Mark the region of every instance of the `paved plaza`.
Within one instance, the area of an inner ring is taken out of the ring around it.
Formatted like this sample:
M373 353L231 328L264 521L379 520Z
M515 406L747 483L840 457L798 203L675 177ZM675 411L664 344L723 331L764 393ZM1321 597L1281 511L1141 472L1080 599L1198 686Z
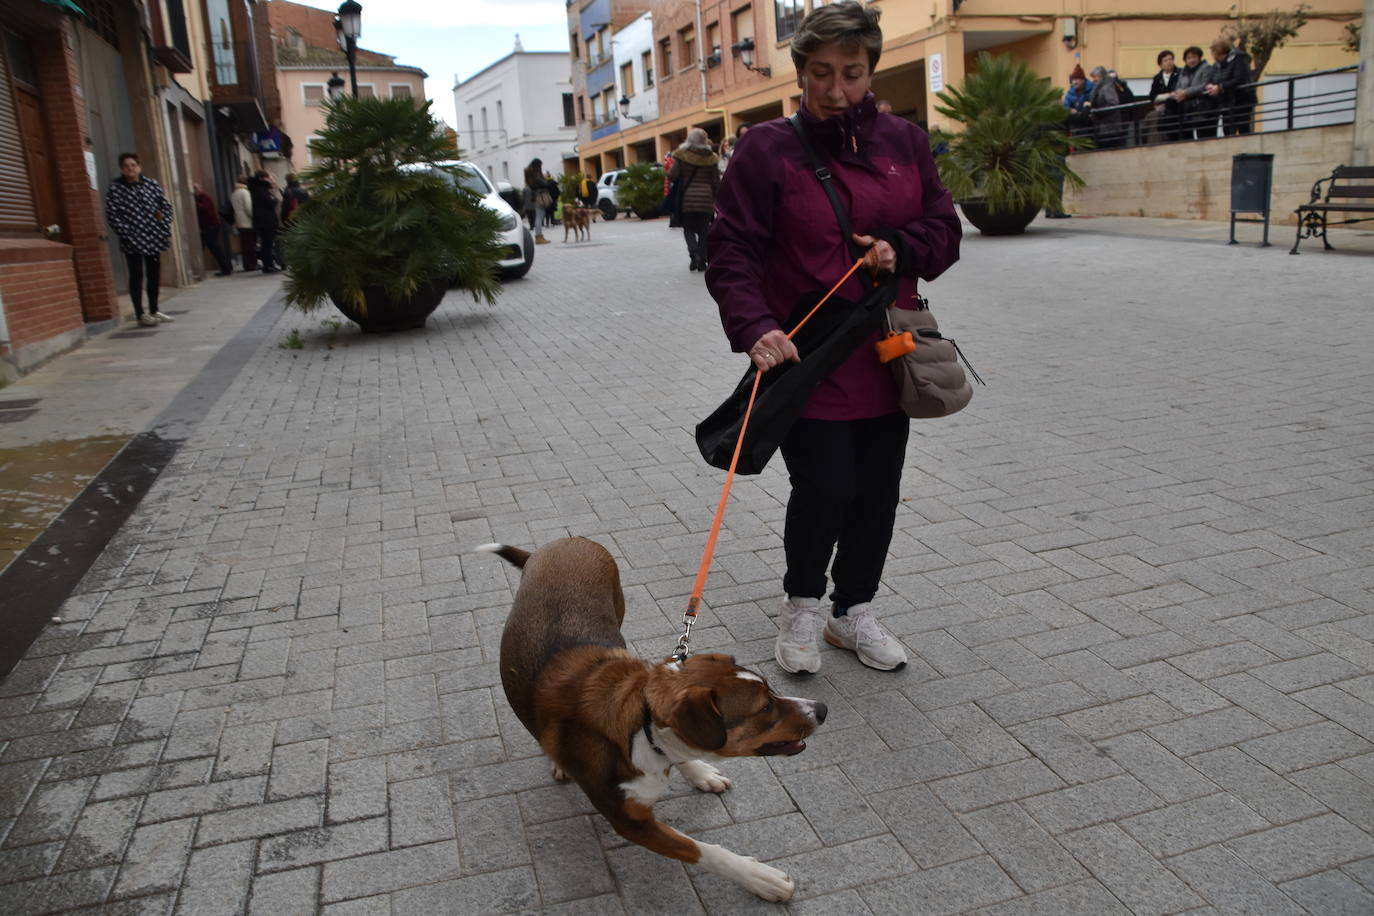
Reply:
M1288 256L1281 229L1271 249L1224 245L1225 226L1152 220L1038 221L1024 238L965 237L963 260L925 291L988 385L959 416L915 423L878 614L908 646L905 670L881 674L826 646L818 676L788 677L772 662L787 482L780 463L735 485L692 648L732 653L784 693L824 700L831 713L800 756L726 762L734 788L717 797L676 782L656 810L674 828L784 868L797 884L789 907L762 903L731 883L621 841L574 787L557 785L499 689L497 643L519 574L473 546L493 540L529 547L569 534L595 538L618 558L627 595L626 639L645 657L671 651L724 477L697 456L690 432L744 371L675 230L625 219L594 225L591 243L541 245L533 270L489 308L454 290L424 331L373 337L279 309L279 284L260 277L212 281L169 300L177 324L88 346L0 392L0 400L44 396L37 414L6 429L25 441L139 430L177 416L171 461L0 688L0 893L4 912L434 914L1374 913L1374 247L1368 234L1332 234L1341 250Z

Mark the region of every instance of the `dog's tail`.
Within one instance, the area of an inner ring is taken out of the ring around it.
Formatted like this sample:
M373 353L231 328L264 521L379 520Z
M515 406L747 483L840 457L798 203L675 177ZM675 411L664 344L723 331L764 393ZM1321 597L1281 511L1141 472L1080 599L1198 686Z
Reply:
M489 543L481 545L475 548L479 551L494 553L511 564L518 568L523 569L531 553L525 550L515 547L498 543Z

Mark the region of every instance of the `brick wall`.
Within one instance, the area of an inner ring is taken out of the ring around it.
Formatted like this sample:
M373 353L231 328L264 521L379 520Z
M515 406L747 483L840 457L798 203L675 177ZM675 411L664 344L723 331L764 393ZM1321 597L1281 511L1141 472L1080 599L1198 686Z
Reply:
M75 264L75 288L72 293L77 318L90 322L109 320L116 317L117 307L113 273L104 239L106 230L100 191L91 188L85 160L87 128L85 103L77 92L80 71L67 24L61 29L51 29L33 34L31 38L45 112L49 122L63 212L63 239L72 246L67 259ZM12 324L11 302L6 297L6 310ZM82 138L82 142L68 142L73 138Z
M10 338L10 347L4 352L7 356L73 331L80 332L84 327L72 246L41 240L0 240L0 291Z

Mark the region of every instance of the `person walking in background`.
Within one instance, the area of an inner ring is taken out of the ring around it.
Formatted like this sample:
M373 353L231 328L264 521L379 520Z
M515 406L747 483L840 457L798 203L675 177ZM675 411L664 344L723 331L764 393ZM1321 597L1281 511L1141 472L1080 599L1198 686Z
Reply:
M257 268L257 238L253 226L253 210L252 197L246 184L250 180L246 174L236 182L235 190L230 195L231 208L233 212L234 226L238 234L242 269L247 272Z
M720 188L715 222L710 231L707 283L733 350L748 353L753 365L766 372L800 355L783 328L800 299L830 288L854 262L848 244L876 251L880 268L899 277L898 307L913 307L919 279L934 280L958 259L962 227L949 193L940 183L926 133L905 118L879 117L870 86L883 44L878 9L849 0L818 7L803 20L790 45L802 93L798 117L818 155L826 161L856 234L847 239L794 127L783 117L754 127L740 143ZM791 485L782 534L786 567L774 659L787 672L820 670L819 639L855 652L864 666L894 671L907 663L903 645L878 622L873 606L893 532L910 423L900 407L892 371L877 360L877 329L832 373L814 388L780 447ZM839 294L858 301L867 287L863 275L855 275ZM828 568L833 582L832 607L823 610Z
M1180 118L1182 108L1173 95L1179 81L1180 71L1175 65L1175 56L1171 50L1162 50L1157 56L1157 63L1161 68L1154 78L1150 89L1152 132L1165 142L1172 142L1179 139L1181 131Z
M548 240L543 235L544 218L552 204L552 198L545 185L545 180L542 168L542 161L535 157L524 170L525 190L524 208L530 215L531 228L534 232L536 244L547 244Z
M709 138L704 129L698 127L689 130L685 143L676 150L667 177L681 183L679 208L681 225L689 254L691 271L703 271L707 269L706 236L710 227L721 176L718 165L719 157L712 149Z
M252 205L252 226L257 238L258 255L260 260L263 274L276 273L275 253L276 239L280 224L278 195L272 175L265 170L258 170L247 183Z
M125 256L128 272L129 292L139 325L152 326L174 320L158 311L160 280L160 253L169 247L173 209L160 184L153 179L143 176L138 155L127 151L119 156L120 176L113 180L106 195L105 212L108 225L119 237L121 251ZM143 305L145 282L148 310L145 316Z
M1205 62L1202 48L1190 45L1183 53L1184 66L1178 70L1178 80L1172 96L1180 106L1181 127L1180 139L1199 139L1216 135L1216 118L1213 99L1204 91L1211 81L1212 67Z
M1225 38L1217 38L1210 45L1213 61L1211 79L1204 92L1219 103L1223 130L1226 136L1251 134L1253 127L1254 108L1257 102L1256 90L1247 84L1251 82L1249 55L1233 46Z
M282 192L281 219L283 228L289 228L294 221L296 210L310 199L310 194L302 185L296 173L288 173L286 177L287 188Z
M219 266L218 276L226 276L232 274L232 262L225 247L223 235L223 223L214 201L196 182L193 186L193 194L196 207L198 226L203 247L209 250Z

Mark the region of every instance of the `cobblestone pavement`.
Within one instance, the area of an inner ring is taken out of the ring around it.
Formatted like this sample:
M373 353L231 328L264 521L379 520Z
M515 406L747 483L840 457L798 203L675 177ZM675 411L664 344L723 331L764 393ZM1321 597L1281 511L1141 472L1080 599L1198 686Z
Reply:
M731 651L787 692L824 699L832 715L799 757L727 763L736 788L717 798L675 783L659 814L684 832L778 864L798 882L794 913L1374 912L1374 373L1368 255L1228 248L1212 239L1145 237L1039 224L1023 239L967 238L964 261L928 289L938 313L990 384L961 416L915 425L880 614L907 644L912 662L900 673L878 673L827 647L819 676L791 679L772 663L786 481L778 467L736 484L694 648ZM574 787L558 786L500 695L495 651L516 578L499 559L469 549L491 539L529 547L568 533L595 537L619 558L628 596L627 638L649 657L670 651L723 477L696 457L689 431L741 373L677 232L624 220L594 226L592 243L541 246L533 272L489 309L453 293L426 332L367 338L286 314L210 411L49 628L0 687L0 891L10 914L100 906L117 913L739 913L775 911L729 883L619 841ZM276 346L295 327L304 350Z

